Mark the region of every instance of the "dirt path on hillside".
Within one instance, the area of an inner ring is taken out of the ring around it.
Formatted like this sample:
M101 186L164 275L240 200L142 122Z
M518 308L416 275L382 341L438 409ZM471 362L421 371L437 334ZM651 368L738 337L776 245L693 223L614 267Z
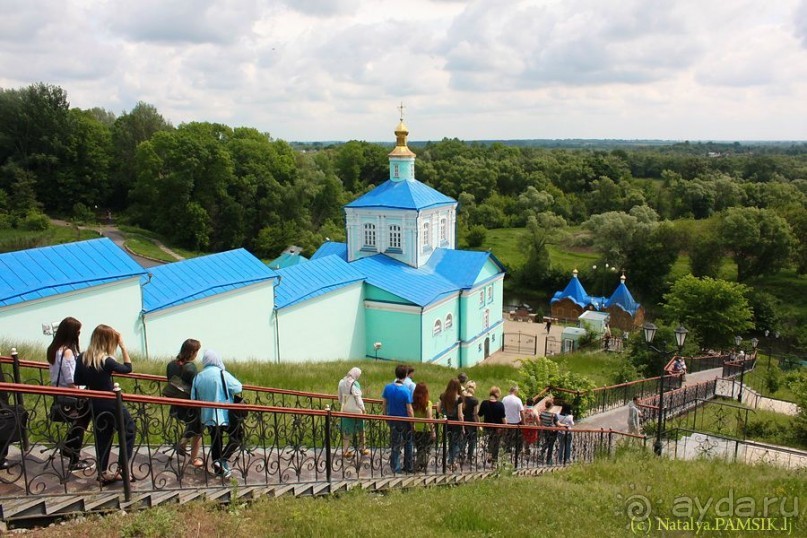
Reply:
M146 268L164 264L167 262L144 257L137 254L126 248L125 243L127 238L126 234L113 225L100 224L96 226L87 226L79 225L78 228L84 230L98 231L99 235L109 238L111 240L122 249L133 259L142 266ZM170 249L158 240L149 238L158 248L178 261L186 259ZM51 223L55 225L66 226L75 226L77 225L58 219L51 219Z

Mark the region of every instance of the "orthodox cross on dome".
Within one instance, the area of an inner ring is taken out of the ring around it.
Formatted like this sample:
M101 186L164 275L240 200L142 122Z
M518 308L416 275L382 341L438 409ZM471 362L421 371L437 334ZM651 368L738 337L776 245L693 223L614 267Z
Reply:
M403 122L404 117L404 113L405 105L404 107L402 100L400 104L398 107L396 107L400 112L400 121Z

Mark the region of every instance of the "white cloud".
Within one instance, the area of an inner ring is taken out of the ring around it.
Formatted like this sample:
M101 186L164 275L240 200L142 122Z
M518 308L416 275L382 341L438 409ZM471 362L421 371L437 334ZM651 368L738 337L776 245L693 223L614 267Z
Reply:
M807 0L734 0L681 0L670 2L579 0L459 1L417 0L209 0L114 2L107 0L0 0L0 87L17 87L40 81L62 85L75 107L103 106L118 113L144 99L172 121L211 121L251 126L288 140L343 139L391 140L398 102L405 101L413 139L547 138L568 137L728 139L807 138Z

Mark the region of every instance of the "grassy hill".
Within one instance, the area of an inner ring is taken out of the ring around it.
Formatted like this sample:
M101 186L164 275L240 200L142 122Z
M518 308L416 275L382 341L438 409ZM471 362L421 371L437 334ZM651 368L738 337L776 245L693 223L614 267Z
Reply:
M807 482L801 474L777 468L703 460L688 462L660 459L650 454L628 450L613 459L573 467L536 477L501 477L454 487L432 487L382 493L358 491L322 498L266 498L250 503L225 507L196 503L178 507L160 507L142 512L89 518L39 531L38 537L103 537L244 536L283 536L306 537L355 536L392 536L402 534L425 537L540 536L579 536L622 537L637 534L695 536L693 532L669 532L676 527L695 521L723 528L707 535L738 536L743 534L725 526L745 524L747 513L766 515L778 526L792 524L791 535L806 535ZM631 526L630 513L637 518Z

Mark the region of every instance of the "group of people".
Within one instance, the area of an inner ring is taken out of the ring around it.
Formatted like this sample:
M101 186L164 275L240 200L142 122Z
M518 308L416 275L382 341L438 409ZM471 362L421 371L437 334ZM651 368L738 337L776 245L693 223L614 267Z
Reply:
M61 321L47 350L51 386L109 391L114 389L113 375L132 373L132 362L121 334L110 326L101 324L94 329L87 349L81 352L79 348L80 321L70 316ZM123 462L121 457L116 468L110 467L109 460L114 434L118 428L115 400L90 397L86 406L80 398L70 405L56 406L60 415L56 420L68 423L68 430L61 447L61 455L68 460L68 471L79 472L92 470L95 463L81 458L84 434L91 424L94 430L96 455L100 482L108 484L122 479ZM186 445L190 442L190 462L196 468L206 467L201 452L203 427L207 429L211 438L210 457L214 473L227 479L231 474L228 461L241 445L243 431L239 423L231 418L226 409L171 406L170 414L182 424L184 431L175 447L178 455L187 456ZM221 403L234 403L242 391L242 384L226 370L219 354L213 350L205 350L202 361L203 370L198 373L194 362L201 348L200 341L189 339L182 344L178 357L168 364L166 374L169 381L178 376L189 388L189 397L196 400ZM135 424L128 410L124 405L122 434L129 457L133 454L135 438ZM229 436L227 447L222 449L224 434Z
M502 440L507 451L513 453L516 464L523 448L529 456L532 446L538 446L539 430L519 428L503 429L495 425L542 426L554 429L541 431L540 460L547 464L563 464L569 462L571 458L573 416L569 405L563 405L559 413L554 411L554 403L551 398L542 399L540 409L528 398L526 407L518 395L518 386L511 387L508 395L502 398L500 388L492 386L486 399L481 400L476 396L477 384L463 373L449 380L444 391L433 400L426 382L416 382L412 379L415 370L412 366L398 365L395 369L395 379L384 387L382 394L382 414L386 416L425 420L418 421L400 420L389 420L390 436L390 466L394 473L424 472L427 468L430 456L436 441L435 423L430 421L440 417L446 418L447 464L450 471L475 460L479 434L487 436L487 462L493 463L498 461ZM362 371L354 366L338 384L338 397L342 411L349 413L366 414L358 380ZM343 457L352 458L357 454L368 455L364 422L360 417L342 417ZM554 453L555 445L559 441L558 451Z

